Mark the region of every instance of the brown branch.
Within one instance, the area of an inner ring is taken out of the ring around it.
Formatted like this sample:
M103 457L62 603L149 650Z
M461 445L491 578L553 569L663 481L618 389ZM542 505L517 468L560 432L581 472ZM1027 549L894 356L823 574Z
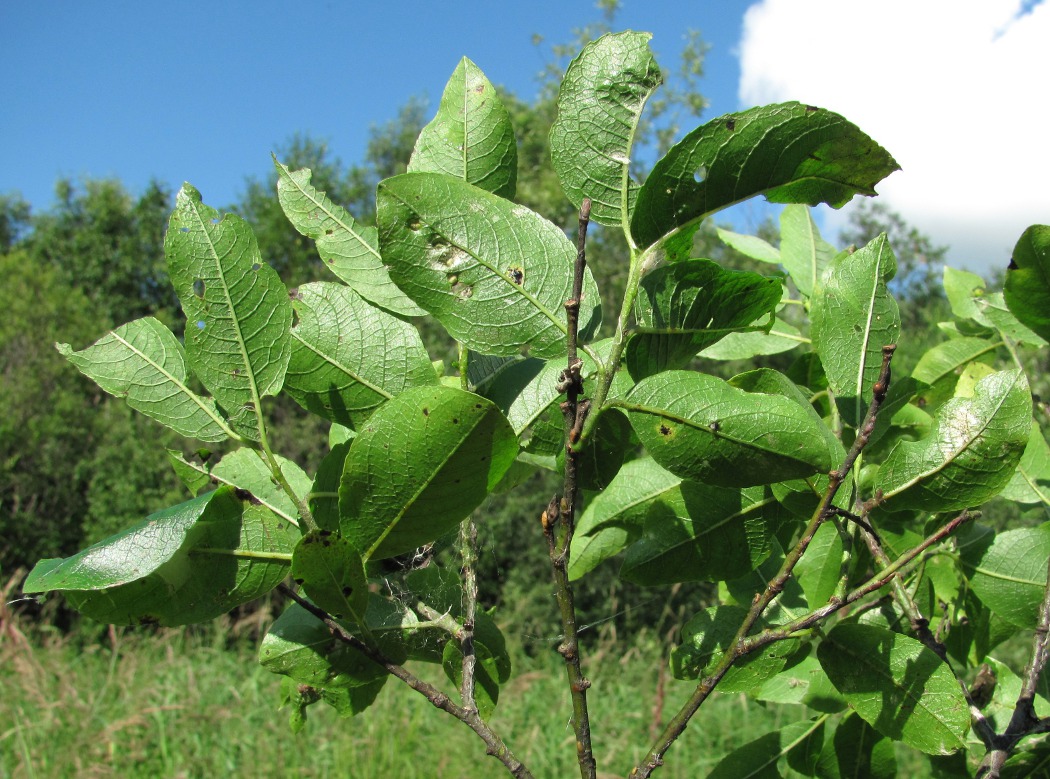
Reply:
M755 649L748 640L748 635L768 606L780 593L823 522L836 512L833 502L841 486L869 440L874 428L878 413L885 399L890 379L890 365L896 345L888 345L882 348L883 360L879 376L873 387L873 396L866 415L853 444L841 466L829 473L829 485L810 521L796 545L787 555L779 571L768 583L764 591L756 596L732 643L711 675L702 680L690 698L670 722L644 759L631 772L630 779L647 779L663 762L663 757L674 742L684 731L692 717L714 690L720 680L738 659Z
M1016 746L1024 737L1040 733L1050 732L1050 721L1038 718L1035 713L1034 702L1038 680L1050 657L1050 561L1048 561L1048 574L1038 623L1033 638L1031 660L1025 669L1023 683L1010 720L1004 733L995 737L992 748L984 757L977 773L978 779L998 779L1004 765Z
M401 665L395 664L380 651L351 633L333 618L329 613L302 597L287 585L279 584L278 589L325 624L334 638L350 646L383 667L391 674L425 697L435 707L451 715L471 728L486 744L486 753L499 759L513 776L519 779L533 779L533 775L511 752L496 732L474 711L469 710L454 703L447 694L417 677Z
M576 446L590 407L589 401L581 400L583 389L581 372L582 362L578 356L578 337L579 315L586 261L585 243L590 211L590 200L585 197L580 212L572 296L565 304L567 315L567 365L560 378L558 389L566 394L566 401L560 405L565 421L565 464L562 497L554 496L541 516L541 524L548 548L562 628L563 639L557 650L564 659L573 709L572 722L576 739L577 757L582 779L596 779L596 762L593 755L586 692L591 683L582 673L573 591L568 575L569 552L575 525L575 512L578 495L579 452Z
M462 631L458 637L462 656L461 691L462 706L468 711L477 714L477 707L475 695L476 677L475 678L476 660L474 637L478 587L475 567L477 558L477 527L471 515L460 526L460 539L462 563L461 571L463 584L462 589L462 602L463 620Z

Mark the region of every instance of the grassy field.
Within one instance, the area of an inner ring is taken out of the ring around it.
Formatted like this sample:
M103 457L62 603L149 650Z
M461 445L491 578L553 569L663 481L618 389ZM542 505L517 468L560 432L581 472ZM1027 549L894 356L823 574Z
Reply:
M229 649L227 636L213 629L199 634L171 630L148 636L118 630L82 644L59 638L24 640L10 626L0 636L0 777L214 777L218 776L404 778L509 776L471 731L392 679L373 706L357 718L342 720L321 704L311 708L308 726L296 737L289 732L287 711L278 711L279 679L255 664L253 647L247 640ZM595 682L590 698L599 767L604 776L623 776L649 745L661 660L653 642L642 639L623 656L607 650L591 654L588 672ZM515 676L504 690L494 723L519 756L539 778L577 776L568 700L559 658L551 651L537 658L516 657ZM670 753L662 778L704 776L727 745L736 746L805 713L796 708L763 707L734 695L711 700ZM671 717L692 686L668 679L662 717ZM416 668L424 678L448 686L439 668Z

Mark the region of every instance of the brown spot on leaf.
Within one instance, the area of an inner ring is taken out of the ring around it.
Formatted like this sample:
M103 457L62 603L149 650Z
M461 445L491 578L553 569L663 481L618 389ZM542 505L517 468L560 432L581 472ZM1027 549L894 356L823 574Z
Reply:
M507 274L513 283L519 286L523 284L524 276L522 268L514 266L507 269Z

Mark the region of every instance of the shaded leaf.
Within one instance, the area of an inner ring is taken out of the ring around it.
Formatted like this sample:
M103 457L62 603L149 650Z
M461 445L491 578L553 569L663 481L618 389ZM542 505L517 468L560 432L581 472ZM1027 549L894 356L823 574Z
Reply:
M1040 607L1047 582L1047 561L1050 557L1050 525L1043 524L1037 527L1012 530L985 536L975 543L963 545L961 549L963 569L970 581L971 586L983 603L996 614L1017 627L1034 628L1038 621Z
M852 713L845 717L836 730L833 739L826 741L815 765L816 775L820 779L894 779L898 776L896 758L893 741L880 734L861 718Z
M896 260L884 233L856 252L832 261L823 276L821 290L814 296L811 310L813 346L820 356L831 389L835 394L845 421L855 427L860 425L871 401L872 389L880 373L883 347L897 342L900 334L900 318L897 305L886 286L896 273Z
M410 551L447 533L477 507L510 466L519 451L515 434L504 417L490 401L468 392L445 386L411 388L387 403L368 420L351 445L339 490L342 534L361 550L365 561L384 558Z
M653 459L676 475L720 486L745 487L804 477L818 471L827 471L833 466L821 424L808 409L802 408L793 400L780 396L742 391L715 377L689 372L669 371L645 379L637 384L620 404L627 412L634 430Z
M890 155L856 127L833 112L793 102L751 109L719 117L691 132L658 162L639 191L631 225L638 247L645 247L680 232L689 234L706 215L761 193L772 203L826 203L840 208L856 194L875 195L874 185L899 167Z
M969 707L951 669L933 652L915 639L874 625L841 623L829 632L818 648L818 659L834 685L846 698L862 719L883 735L903 742L927 754L947 754L963 747L970 725Z
M292 304L298 319L291 331L293 346L285 383L285 391L306 409L334 422L356 429L379 405L408 387L438 384L438 380L418 332L414 327L372 306L351 289L334 283L317 282L301 286L293 293Z
M1000 494L1004 499L1026 504L1043 503L1050 506L1050 449L1038 425L1033 422L1028 443L1018 464L1016 472Z
M912 373L912 378L929 386L920 394L920 406L930 408L940 405L944 400L952 397L958 377L967 364L978 359L990 365L994 360L995 352L1001 342L980 338L964 337L947 341L934 347L923 354Z
M638 187L630 173L631 153L639 119L646 101L662 81L661 72L648 46L650 34L630 31L606 35L588 44L570 64L560 87L557 106L558 112L551 129L550 141L552 164L566 194L575 207L580 208L584 196L592 199L591 219L601 224L618 225L628 222Z
M360 554L352 544L337 533L327 530L308 531L300 540L293 551L291 574L296 583L302 586L311 600L338 619L347 618L359 622L363 621L368 601L368 585Z
M271 591L287 574L293 546L298 534L266 508L238 497L233 489L225 487L152 515L138 525L106 539L69 558L42 560L30 573L23 588L27 593L61 591L74 608L95 620L115 624L145 624L180 625L206 621Z
M335 531L339 529L339 496L338 492L350 444L350 439L332 446L331 450L322 460L316 472L313 484L309 492L309 507L320 529Z
M771 315L781 298L782 286L780 280L748 272L724 270L712 260L696 259L683 261L660 267L642 279L635 303L636 332L627 343L625 358L628 370L635 381L671 368L679 368L688 364L697 353L729 334L748 326L759 317Z
M184 349L172 332L155 318L145 317L119 327L83 350L73 351L68 344L56 344L58 351L109 394L125 399L130 407L162 423L181 435L207 442L217 442L227 439L230 431L212 399L200 396L189 389Z
M416 142L407 171L443 173L460 179L507 199L514 198L517 173L517 147L509 114L492 85L481 70L465 56L458 64L445 88L435 118L423 128Z
M310 184L312 173L308 167L292 172L275 158L274 163L278 174L277 193L282 210L295 229L303 235L314 240L320 257L333 274L363 297L376 305L403 316L419 316L426 313L404 295L392 281L379 253L376 228L358 222L341 206L330 199L325 192L317 190Z
M1010 480L1029 438L1032 405L1027 380L1021 371L1002 371L979 381L973 398L954 398L939 409L929 436L919 441L901 441L892 449L879 471L875 487L884 494L886 508L892 511L918 509L935 512L953 511L979 505L999 493Z
M1004 284L1004 296L1006 304L1017 319L1044 339L1050 340L1050 225L1033 225L1025 230L1015 246Z
M186 316L185 349L192 370L227 413L236 431L257 438L263 397L276 395L282 387L290 354L291 306L284 286L276 272L262 261L252 229L242 218L228 213L220 220L218 211L202 203L200 193L187 183L178 194L165 239L169 273Z
M571 296L575 248L562 231L530 210L448 176L430 173L409 173L380 182L377 195L377 218L382 252L395 282L417 303L437 318L454 338L475 351L493 355L511 355L527 347L533 357L550 358L566 354L566 315L563 303ZM581 340L587 341L600 323L600 297L588 269L581 311Z

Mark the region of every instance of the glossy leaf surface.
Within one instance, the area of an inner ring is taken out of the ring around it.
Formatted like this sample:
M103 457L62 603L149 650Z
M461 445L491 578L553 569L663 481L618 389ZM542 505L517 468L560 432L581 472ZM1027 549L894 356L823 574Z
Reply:
M592 200L591 218L600 224L617 225L628 222L638 187L630 172L631 152L640 116L646 101L662 81L661 72L648 46L650 34L629 31L605 35L587 45L569 65L559 91L557 118L552 126L550 140L552 164L570 201L578 208L586 196Z
M278 176L277 195L283 211L293 226L303 235L314 240L320 257L332 273L366 299L383 308L404 316L419 316L426 313L413 303L392 281L379 253L376 228L359 223L341 206L331 200L326 194L311 185L311 169L291 171L275 159Z
M66 559L43 560L31 571L24 588L26 592L61 591L76 610L99 621L115 624L146 624L179 625L205 621L272 590L287 575L292 548L299 534L264 507L238 497L233 489L225 487L150 516L143 522Z
M635 306L636 329L627 346L626 363L635 382L670 368L682 368L699 352L732 332L746 327L764 315L770 315L780 300L782 287L780 280L748 272L723 270L716 262L701 259L681 261L661 267L643 277Z
M298 319L291 331L293 344L285 385L286 391L303 407L329 420L353 428L359 427L377 407L408 387L436 384L437 378L418 331L409 324L371 305L351 289L338 284L318 282L304 285L294 292L291 302Z
M794 102L751 109L719 117L691 132L658 162L639 191L631 225L637 245L644 248L675 232L693 228L704 216L761 193L772 203L828 204L840 208L856 194L875 195L874 185L899 167L890 155L854 125L833 112Z
M894 447L879 470L875 487L883 492L888 510L918 509L937 512L957 510L979 505L1000 492L1010 480L1029 439L1032 404L1026 377L1018 371L1003 371L991 375L979 382L973 398L954 398L938 410L930 436L915 442L901 441Z
M947 664L917 640L874 625L843 623L833 628L818 648L818 657L822 666L837 689L844 695L860 717L885 736L905 743L927 754L947 754L963 747L970 725L969 709L958 683Z
M423 128L416 142L408 167L408 172L428 172L443 173L460 179L507 199L514 198L517 173L517 147L509 114L492 85L481 70L465 56L458 64L445 88L435 118Z
M410 173L382 181L377 194L380 246L394 281L416 302L438 319L453 337L475 351L492 355L512 355L528 347L530 355L545 358L563 355L567 347L564 302L571 296L573 265L577 251L561 230L529 210L446 175L427 173ZM600 302L596 286L588 270L581 313L581 337L586 341L600 323Z
M833 465L822 427L809 410L782 396L743 392L714 377L690 372L668 371L640 381L622 403L639 438L655 461L677 476L720 486L743 487L805 477L815 472L829 470Z
M385 405L369 419L349 449L339 490L342 534L360 550L364 559L380 559L408 551L434 540L457 525L483 500L510 466L519 451L516 436L506 419L490 401L468 392L447 387L439 386L409 389Z
M238 216L228 214L220 219L219 212L202 203L199 191L187 184L179 192L164 242L169 272L186 316L185 347L192 370L228 414L238 432L257 435L262 397L276 395L282 387L290 353L290 332L292 313L287 291L276 272L263 262L250 226Z
M125 399L130 407L160 422L181 435L207 442L217 442L227 439L229 429L212 399L195 394L187 385L188 377L184 349L173 333L155 318L145 317L119 327L83 350L73 351L68 344L57 344L58 351L109 394Z

